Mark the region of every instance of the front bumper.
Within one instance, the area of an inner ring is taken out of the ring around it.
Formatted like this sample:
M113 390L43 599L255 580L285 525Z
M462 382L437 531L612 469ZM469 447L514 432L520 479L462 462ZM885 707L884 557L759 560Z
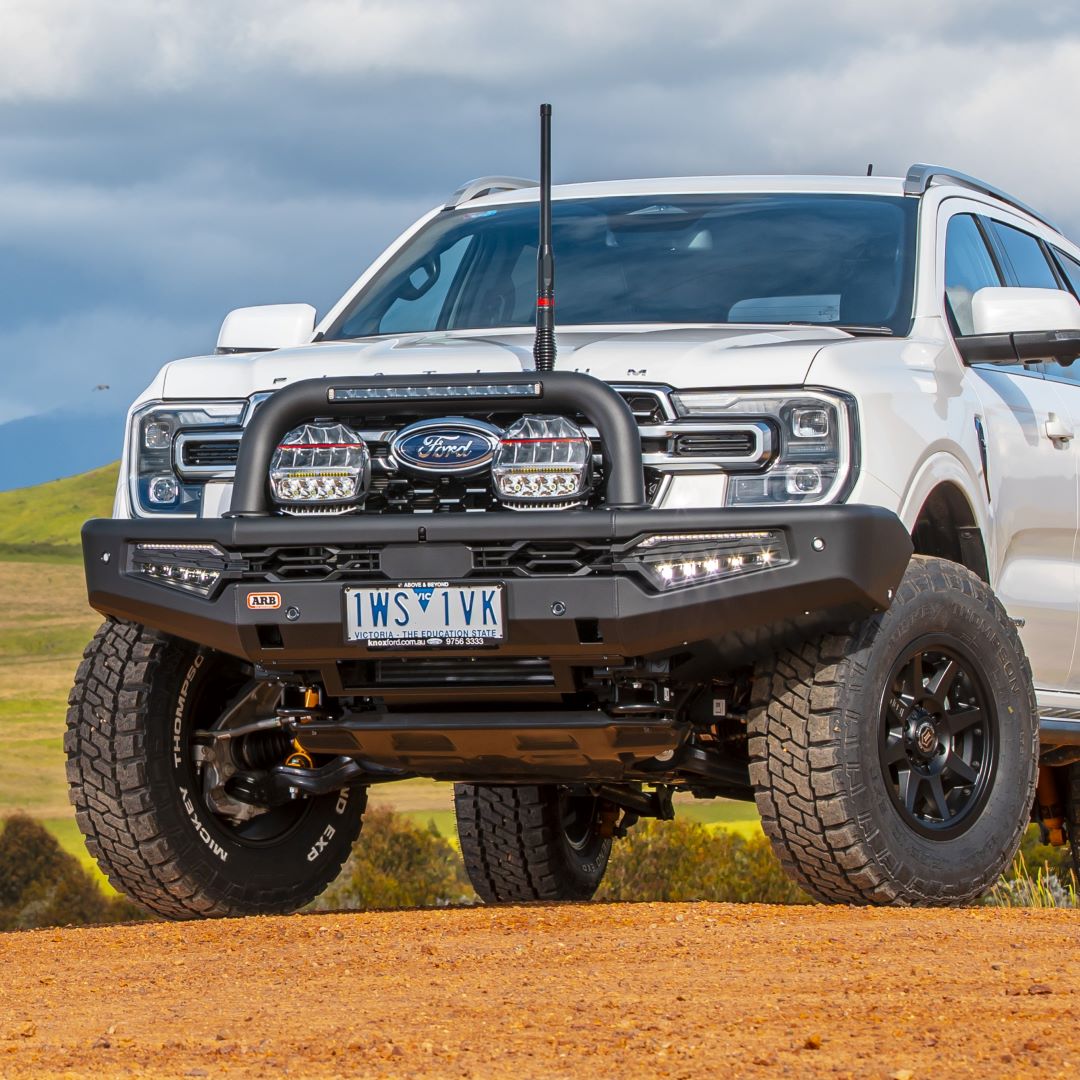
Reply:
M785 643L836 628L887 607L913 550L908 534L896 516L877 507L840 507L725 510L605 510L553 513L315 518L258 517L192 521L94 520L84 526L83 541L90 604L102 613L138 622L277 670L318 670L331 692L356 693L378 684L376 662L388 671L387 661L452 661L470 657L495 679L501 661L511 684L514 659L541 658L553 669L551 691L565 692L568 666L616 665L629 658L682 657L681 663L734 666ZM424 580L503 582L506 588L506 639L476 650L372 648L345 640L343 596L347 586ZM790 561L740 576L663 592L619 562L622 553L645 536L739 531L778 530L784 537ZM215 544L228 554L228 566L212 597L205 599L133 573L132 550L136 543ZM249 610L247 594L268 589L281 594L280 606L272 610ZM432 696L454 690L452 677L432 687ZM413 678L409 697L423 696Z

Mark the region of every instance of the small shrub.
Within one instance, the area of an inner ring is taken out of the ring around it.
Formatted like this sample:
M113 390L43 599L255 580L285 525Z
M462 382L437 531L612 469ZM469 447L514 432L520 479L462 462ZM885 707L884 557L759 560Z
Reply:
M692 821L678 820L668 822L648 821L633 828L627 838L616 843L598 898L615 901L682 901L705 900L742 903L754 902L784 904L809 902L809 898L787 877L763 835L747 840L723 828L712 830Z
M319 910L395 908L444 905L476 898L467 882L461 857L432 824L426 829L385 807L365 813L362 832L340 874L315 903Z
M1049 861L1040 866L1036 865L1033 875L1022 848L1018 853L1009 872L991 890L984 901L988 906L1003 907L1073 908L1080 907L1075 874L1069 869L1067 877L1052 867ZM1035 844L1036 849L1043 849L1045 845ZM1050 847L1051 851L1061 851Z
M1055 875L1063 888L1075 887L1076 883L1069 846L1053 846L1042 843L1039 826L1031 824L1026 831L1017 857L1023 861L1019 877L1028 878L1027 868L1045 868L1047 872ZM1016 860L1011 868L1004 876L1006 880L1016 880L1018 875Z
M90 923L109 923L147 917L142 909L121 898L106 897L75 857L63 851L54 837L38 822L22 813L7 819L0 834L0 930L25 929L58 925L80 925Z

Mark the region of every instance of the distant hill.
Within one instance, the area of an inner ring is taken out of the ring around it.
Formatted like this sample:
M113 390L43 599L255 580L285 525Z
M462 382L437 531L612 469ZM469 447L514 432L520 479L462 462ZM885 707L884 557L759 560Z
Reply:
M124 413L121 409L95 411L61 410L0 423L0 493L82 473L88 469L100 467L120 457L124 433Z
M0 559L43 558L53 560L75 561L81 557L80 532L83 522L91 517L110 517L119 468L118 462L79 475L0 493Z

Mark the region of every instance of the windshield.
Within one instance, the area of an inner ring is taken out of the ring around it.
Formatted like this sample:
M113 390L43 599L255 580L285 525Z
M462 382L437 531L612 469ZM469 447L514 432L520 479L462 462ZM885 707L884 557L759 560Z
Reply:
M904 335L909 329L912 302L916 200L889 196L794 194L643 196L558 200L553 204L553 242L556 259L557 322L561 325L660 323L827 324L876 328ZM478 330L531 325L535 319L537 203L445 212L428 223L389 261L324 336L331 339L446 330Z

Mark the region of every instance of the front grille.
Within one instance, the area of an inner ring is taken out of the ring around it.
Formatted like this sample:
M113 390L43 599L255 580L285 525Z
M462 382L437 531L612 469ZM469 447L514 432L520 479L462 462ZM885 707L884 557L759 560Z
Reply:
M554 686L555 678L549 662L540 658L476 658L460 656L451 658L393 659L369 661L339 661L338 666L339 675L345 691L358 692L370 690L399 690L464 687L502 687L529 688Z
M640 426L664 424L666 417L660 391L638 391L624 390L619 393L629 406L637 422Z
M757 449L757 441L751 431L743 430L719 431L714 432L678 435L674 441L674 452L679 457L712 456L736 458L753 456Z
M665 388L624 386L617 389L631 409L641 430L648 502L655 503L660 496L666 474L697 467L697 462L736 470L755 468L768 462L773 438L767 425L755 421L703 430L704 425L675 420ZM488 470L471 476L414 474L397 468L388 448L394 431L418 419L413 415L367 417L356 425L370 447L372 463L371 487L358 514L411 514L484 512L504 509L494 495ZM177 442L176 464L180 473L193 477L227 476L234 470L241 439L232 431L211 435L193 431L181 433ZM594 443L595 487L588 504L596 507L602 503L604 480L599 441L590 428ZM542 573L540 561L523 556L524 562L512 565L523 573ZM517 417L503 414L481 417L503 429ZM314 576L318 559L311 568L295 571L300 576ZM558 559L546 558L547 564L554 565ZM684 423L693 429L678 431Z
M188 438L181 444L180 465L187 468L202 468L231 469L235 467L239 452L240 439L217 439L209 440Z

